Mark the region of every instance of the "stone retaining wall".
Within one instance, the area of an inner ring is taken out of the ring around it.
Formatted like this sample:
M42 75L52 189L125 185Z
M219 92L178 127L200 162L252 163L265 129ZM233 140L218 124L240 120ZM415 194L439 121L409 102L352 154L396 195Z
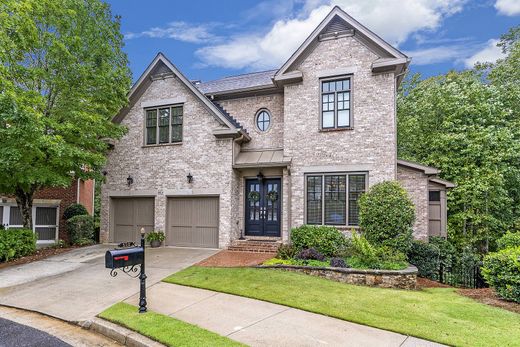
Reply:
M358 285L373 286L384 288L411 289L416 289L417 273L417 267L411 266L403 270L365 270L348 268L316 267L289 265L273 265L271 266L263 265L257 267L264 268L272 268L281 269L289 271L299 272L332 280L345 283Z

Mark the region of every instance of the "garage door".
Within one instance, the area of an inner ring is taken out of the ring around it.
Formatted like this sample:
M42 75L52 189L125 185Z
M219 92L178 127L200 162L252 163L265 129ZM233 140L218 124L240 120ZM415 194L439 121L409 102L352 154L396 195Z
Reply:
M131 241L135 242L139 240L140 229L144 227L147 232L154 230L154 198L113 198L112 200L114 221L114 242L124 242Z
M218 226L219 222L218 211L218 197L201 197L193 198L168 198L168 224L166 242L167 245L176 246L199 247L218 248Z

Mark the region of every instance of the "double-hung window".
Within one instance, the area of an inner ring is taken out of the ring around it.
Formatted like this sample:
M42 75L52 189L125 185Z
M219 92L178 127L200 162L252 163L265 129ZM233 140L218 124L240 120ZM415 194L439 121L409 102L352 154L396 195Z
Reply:
M326 130L329 129L339 129L351 127L351 78L343 78L342 79L326 80L321 80L321 128Z
M333 173L329 174L306 174L306 224L329 225L340 225L357 226L359 223L359 211L358 202L361 194L365 192L367 175L364 173L342 173L340 174Z
M182 142L183 109L182 105L178 105L174 106L171 106L146 109L145 122L146 129L145 134L146 137L145 141L146 145L150 145L174 143Z

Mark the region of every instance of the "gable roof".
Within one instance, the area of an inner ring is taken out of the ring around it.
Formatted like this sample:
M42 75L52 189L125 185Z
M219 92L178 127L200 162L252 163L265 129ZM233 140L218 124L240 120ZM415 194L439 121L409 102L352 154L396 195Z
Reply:
M398 159L396 164L406 167L414 169L419 171L423 171L424 174L429 175L435 175L441 173L439 172L441 171L434 167L423 165L418 163L400 159Z
M195 84L196 87L202 92L207 95L218 94L226 92L234 92L246 90L270 88L271 87L276 87L272 80L277 70L270 70L266 71L256 72L226 77L216 80Z
M227 127L232 131L236 131L237 134L243 135L248 138L247 131L226 112L211 101L184 76L176 66L167 59L165 55L159 52L130 90L128 96L130 103L127 107L123 108L113 119L114 122L121 122L129 111L135 104L140 97L151 83L151 76L160 76L164 77L168 75L173 74L195 97L201 101L206 108L215 118L219 123Z
M301 56L319 40L321 35L325 38L326 37L355 36L370 48L376 52L385 63L384 67L395 66L401 66L399 72L405 70L410 60L407 56L357 21L336 5L331 11L302 44L281 67L276 74L274 80L283 80L283 77ZM378 60L378 66L382 62ZM376 70L376 66L373 66L373 70Z

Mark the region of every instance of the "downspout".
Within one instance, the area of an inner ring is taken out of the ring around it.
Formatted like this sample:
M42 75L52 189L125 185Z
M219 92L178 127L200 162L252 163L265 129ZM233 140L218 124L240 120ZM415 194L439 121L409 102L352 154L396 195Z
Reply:
M243 133L241 133L241 135L237 138L233 140L232 145L232 170L234 170L233 168L235 161L236 156L235 155L235 143L239 144L239 142L243 141L245 137ZM243 230L244 226L245 225L240 225L240 216L239 216L236 224L237 224L239 234L241 234L237 237L242 237L242 233L241 230ZM241 205L239 200L238 205L239 210L241 209L240 205ZM240 177L240 181L242 178L243 177Z

